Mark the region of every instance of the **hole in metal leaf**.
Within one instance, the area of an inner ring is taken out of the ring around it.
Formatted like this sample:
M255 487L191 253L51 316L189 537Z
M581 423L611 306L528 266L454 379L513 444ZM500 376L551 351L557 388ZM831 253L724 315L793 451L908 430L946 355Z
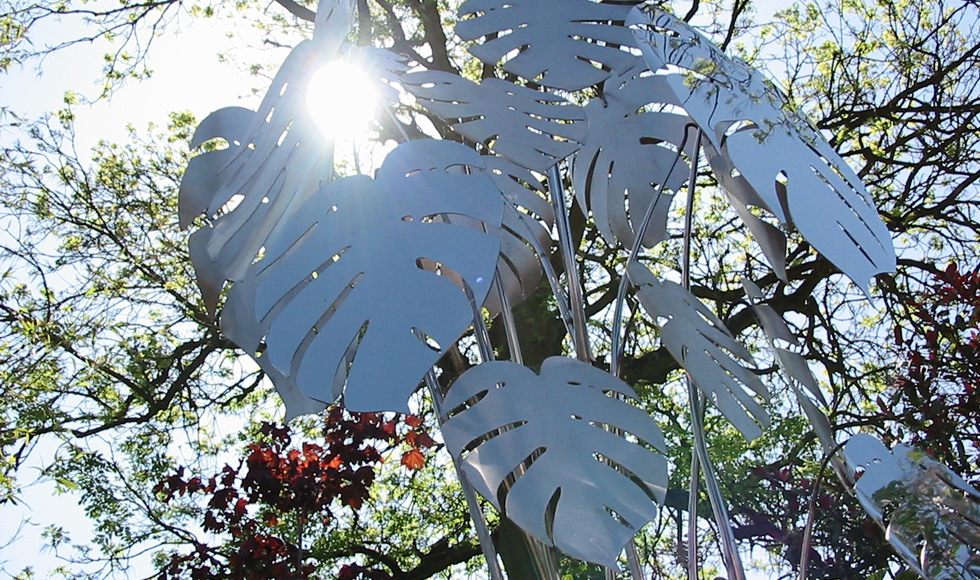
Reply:
M414 327L411 330L414 336L415 336L424 344L435 352L441 354L443 349L440 345L434 338L418 329Z

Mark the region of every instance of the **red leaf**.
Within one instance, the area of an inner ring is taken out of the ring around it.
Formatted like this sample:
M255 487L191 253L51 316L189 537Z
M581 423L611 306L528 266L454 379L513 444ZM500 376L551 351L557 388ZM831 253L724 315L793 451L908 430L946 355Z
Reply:
M413 449L402 455L401 464L412 470L421 469L425 464L425 457L418 449Z
M416 441L416 445L421 448L432 448L435 444L434 440L425 432L421 432L418 437Z

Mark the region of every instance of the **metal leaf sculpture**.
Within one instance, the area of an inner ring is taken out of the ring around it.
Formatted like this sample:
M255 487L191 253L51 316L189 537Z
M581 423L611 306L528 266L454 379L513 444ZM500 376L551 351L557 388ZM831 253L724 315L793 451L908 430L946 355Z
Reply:
M667 111L648 111L647 106L668 105L676 98L661 76L650 76L643 61L638 58L634 67L605 81L601 98L592 99L584 109L588 118L588 134L582 147L573 158L573 187L580 207L591 211L599 231L610 244L617 239L627 248L633 245L635 234L647 208L657 194L655 211L643 240L643 246L651 247L666 237L667 212L673 199L673 192L687 180L689 165L687 161L679 158L679 151L684 145L690 119L685 115ZM694 140L689 140L687 146L688 158L692 158Z
M626 24L632 26L639 45L652 71L674 66L688 70L687 74L667 74L667 80L684 109L701 127L717 154L710 159L717 172L726 175L725 186L735 177L741 186L727 190L744 205L755 205L772 213L785 225L794 225L805 239L867 292L867 281L879 273L895 270L895 257L890 237L860 179L830 146L789 104L774 86L746 64L731 59L686 23L655 7L634 8Z
M495 235L433 219L448 214L467 216L493 231L499 227L504 205L478 154L453 142L422 140L403 144L390 153L374 179L359 175L330 182L300 208L265 243L265 255L250 266L243 280L232 285L222 317L222 327L228 337L250 353L262 352L256 361L265 368L272 367L312 398L330 403L344 393L346 406L353 411L407 410L406 400L428 369L464 332L489 290L500 245ZM445 270L465 282L462 288L440 273ZM423 269L423 259L438 266L434 272Z
M789 379L789 386L809 421L816 437L825 453L831 456L830 462L839 478L848 485L852 484L851 477L843 463L836 455L837 444L830 419L818 405L829 406L804 356L795 350L800 348L800 341L783 319L770 304L766 303L761 289L751 280L743 278L742 282L753 313L757 319L781 369ZM785 344L788 348L778 346L777 341Z
M490 177L506 200L502 226L497 232L501 245L501 260L498 264L498 271L511 304L519 303L531 295L536 289L541 277L541 260L546 259L551 243L551 229L555 222L554 210L545 198L545 189L542 183L532 172L501 157L493 156L483 156ZM491 290L485 305L491 313L496 314L502 309L495 291Z
M390 104L398 103L400 91L394 87L399 81L400 76L407 71L406 58L388 50L376 47L360 47L350 46L348 50L348 59L366 73L366 77L373 80L377 85L377 93Z
M397 101L397 95L390 85L405 69L402 58L384 49L345 46L345 38L351 27L353 4L350 0L322 1L317 16L314 38L295 47L281 66L258 110L254 112L240 107L228 107L212 113L198 127L190 146L195 148L215 139L222 139L228 146L221 150L202 153L191 160L182 179L180 191L180 224L186 228L202 213L208 223L192 235L190 243L191 255L205 302L211 312L215 311L221 290L226 280L238 280L276 226L333 176L333 144L320 133L307 105L309 84L315 72L327 62L341 58L357 61L380 86L379 92L387 99Z
M191 253L207 307L214 314L227 279L232 281L220 322L226 335L253 356L283 394L289 416L317 410L343 396L351 411L406 410L408 396L486 307L503 316L510 351L521 356L510 306L535 292L543 268L579 358L592 358L570 222L565 207L561 161L576 154L570 172L580 208L591 214L605 241L631 250L627 275L666 346L699 388L749 440L768 425L768 391L750 367L754 359L712 312L679 284L658 280L636 261L639 251L665 238L669 203L698 158L691 121L705 131L704 151L723 188L779 275L785 278L785 238L774 222L796 226L806 239L859 284L895 265L890 239L859 179L825 141L756 72L726 56L686 24L654 7L632 8L633 3L580 0L466 0L456 30L464 40L483 40L469 50L485 63L526 79L523 85L491 77L478 84L444 71L407 72L401 57L383 49L347 45L354 0L321 0L313 38L291 51L257 112L231 106L203 120L192 145L223 140L228 146L195 156L188 167L180 191L180 223L205 222L191 237ZM530 535L577 558L614 566L624 544L655 515L667 485L663 435L628 385L586 363L556 356L545 361L539 374L517 363L484 362L459 377L440 406L438 386L432 388L448 448L467 477L461 478L492 578L501 578L481 510L469 482ZM306 105L309 81L318 67L339 56L357 62L376 81L389 104L397 103L400 86L488 156L451 141L412 141L395 147L375 175L334 178L332 145L320 136ZM894 544L910 554L917 533L925 539L923 570L936 564L976 569L977 492L942 469L904 451L889 459L900 463L906 476L873 487L875 465L867 464L858 492L865 505L880 506L889 490L923 489L926 479L942 507L929 512L950 537L941 539L897 510L872 512L888 522ZM777 347L777 355L790 375L817 397L820 391L800 354ZM718 523L724 528L727 518L701 434L695 436ZM773 311L755 307L768 334L792 342L792 334ZM550 262L553 225L566 274L564 289ZM734 578L740 576L731 534L722 534L726 564ZM474 337L485 359L494 352L489 334L480 326ZM573 105L565 93L590 88L588 106ZM636 239L648 207L653 221L638 244ZM806 396L808 416L827 419ZM627 295L625 282L616 298L619 317ZM829 425L822 425L825 445L832 440ZM635 557L630 566L637 578L642 570ZM548 173L548 197L538 175ZM860 457L862 443L847 446Z
M869 435L861 434L852 438L844 447L844 454L849 465L859 476L854 489L862 506L886 531L886 539L916 572L925 578L980 579L980 492L946 467L920 451L901 444L889 451L880 441Z
M667 478L662 433L647 413L627 402L638 397L632 389L616 378L585 363L562 357L551 357L542 364L540 375L519 364L501 361L485 363L466 372L452 386L443 406L450 412L442 431L451 454L462 458L464 472L479 492L531 535L573 557L614 567L624 544L657 513L656 503L664 499ZM505 483L512 474L516 479L511 487Z
M586 132L584 111L555 94L535 90L497 79L487 79L478 84L453 74L440 71L422 71L407 74L401 77L402 84L423 106L450 123L457 132L475 141L488 145L494 152L523 167L543 173L560 160L575 152L580 147Z
M495 279L484 304L492 316L499 314L502 308L497 287L498 283L502 285L510 305L517 304L531 295L536 289L542 274L541 261L551 243L550 229L554 223L554 212L550 205L542 198L543 186L531 172L497 156L485 155L480 157L486 165L487 174L502 194L505 202L501 227L487 232L496 236L501 244ZM440 215L434 220L459 225L483 231L486 226L483 222L459 215ZM443 275L462 285L462 280L452 272L442 272ZM435 270L436 264L430 260L422 260L423 268Z
M746 349L734 339L722 322L690 292L674 282L658 280L645 266L635 263L630 266L628 273L631 282L637 286L637 297L654 324L660 328L662 343L685 370L700 390L713 400L724 416L750 441L762 434L760 426L769 427L769 415L752 396L757 395L767 402L769 398L768 391L755 372L742 365L740 361L754 364L754 359Z
M495 66L502 58L504 70L546 87L574 91L597 84L609 76L609 71L621 72L631 67L634 57L618 47L632 46L634 41L629 30L621 26L608 26L609 22L623 22L631 9L627 4L599 3L588 0L468 0L459 7L460 20L456 26L456 34L465 40L487 39L469 48L470 52L485 63Z
M195 132L190 147L196 148L216 139L225 142L226 148L201 153L190 161L181 182L179 196L180 227L189 228L197 217L204 215L205 224L190 236L190 253L205 304L211 314L215 313L225 281L240 279L276 226L319 188L321 182L331 178L333 145L320 135L306 105L308 85L315 71L327 61L338 56L351 23L353 4L350 0L324 0L320 5L314 38L298 45L289 55L274 79L257 112L235 106L216 111L203 120ZM309 398L273 369L267 369L286 405L288 417L321 411L324 403Z
M319 188L321 181L330 179L332 172L332 145L321 136L306 107L307 84L324 57L318 45L308 40L296 47L285 61L257 112L235 107L218 110L203 120L190 144L195 147L215 138L222 138L229 144L226 149L197 156L191 160L181 184L180 199L181 222L186 224L203 211L208 222L191 236L191 255L206 304L213 313L225 279L239 279L279 221L293 211Z

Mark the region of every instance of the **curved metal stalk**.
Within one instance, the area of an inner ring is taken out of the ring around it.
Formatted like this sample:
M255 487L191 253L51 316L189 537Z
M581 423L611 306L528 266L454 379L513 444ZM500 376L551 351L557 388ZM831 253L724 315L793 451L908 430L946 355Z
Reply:
M642 562L640 560L638 551L635 542L631 540L626 546L627 558L631 576L635 580L642 580L643 578Z
M642 247L642 241L662 194L664 185L667 180L666 176L658 186L654 196L646 211L640 224L635 233L635 239L625 265L623 275L618 286L617 295L614 305L614 313L612 325L612 331L610 361L610 373L619 379L621 360L623 352L622 339L622 323L626 292L629 286L628 270L631 264L637 260ZM679 147L676 155L666 175L670 176L679 161L687 143L687 130Z
M549 547L530 535L522 533L528 547L528 551L539 577L543 580L558 580L559 575L550 553ZM479 306L472 301L474 316L474 333L482 362L494 361L495 357L490 339L489 332ZM510 342L510 335L508 332L508 345L512 353L519 353L519 344ZM501 304L503 310L509 310L509 302L504 295ZM494 275L502 294L504 294L498 272ZM514 337L516 340L516 328Z
M621 376L621 359L623 354L622 335L622 323L626 292L629 286L628 271L630 265L637 260L642 246L642 240L644 236L657 205L660 200L666 178L658 186L657 190L643 217L639 227L635 233L635 239L626 263L623 274L618 287L613 316L610 361L610 373L617 378ZM635 545L631 539L627 546L627 557L632 577L636 580L642 579L642 568ZM686 145L687 137L686 131L684 138L666 175L671 175Z
M706 489L718 529L723 559L730 577L736 580L744 580L745 574L737 549L726 506L718 484L712 464L708 455L703 424L703 397L688 375L688 393L695 452L692 454L691 483L689 507L693 504L696 508L697 486L697 470L702 466ZM691 246L694 200L699 152L702 134L699 127L695 139L695 157L692 161L688 197L686 206L682 258L682 284L685 289L690 289ZM690 576L692 563L690 553L694 553L693 564L696 568L696 547L692 550L692 546L696 541L696 509L690 511L689 512L689 577L696 578L696 576Z
M560 316L565 327L570 336L574 335L574 325L569 307L566 293L562 290L559 278L549 258L549 253L541 244L534 233L527 225L520 222L525 226L525 231L528 235L525 238L539 256L539 261L542 266L543 271L555 297Z
M692 453L689 483L688 520L688 531L687 554L688 576L688 580L698 580L697 574L698 570L698 549L697 526L697 502L700 478L700 465L697 453ZM688 385L690 389L690 378L687 376Z
M502 278L499 274L499 266L495 274L495 280L499 302L501 307L500 315L504 326L508 347L512 361L518 364L523 364L523 357L520 345L515 321L510 301L503 286Z
M491 580L505 580L484 514L478 502L474 488L469 482L454 456L452 462L459 481L472 519L477 532L479 542L485 558ZM443 412L442 407L443 395L439 386L433 370L429 369L425 377L425 381L433 403L434 410L441 426L443 421Z
M809 563L809 555L812 537L812 531L815 520L817 499L824 475L829 464L836 455L843 447L845 443L843 442L838 444L831 450L826 453L819 470L817 476L814 480L813 487L808 503L808 512L801 549L801 556L799 568L799 580L806 580L807 576L807 570Z
M688 580L697 580L698 562L697 505L700 481L700 462L699 453L692 450L691 459L689 487L688 516L688 544L687 548L688 562ZM682 255L682 269L681 282L683 287L689 291L690 285L690 266L691 244L693 221L694 197L696 185L696 175L698 159L692 160L688 195L686 200ZM696 413L699 417L703 406L703 398L697 392L689 375L685 375L689 394L692 420L692 432L695 428L693 419ZM701 131L699 127L697 134L695 154L699 154Z
M549 170L548 184L551 200L555 213L559 247L565 269L567 295L575 333L571 336L577 358L584 362L591 362L592 358L589 342L584 309L584 301L578 279L578 269L575 260L575 251L571 237L571 230L559 166L555 164Z

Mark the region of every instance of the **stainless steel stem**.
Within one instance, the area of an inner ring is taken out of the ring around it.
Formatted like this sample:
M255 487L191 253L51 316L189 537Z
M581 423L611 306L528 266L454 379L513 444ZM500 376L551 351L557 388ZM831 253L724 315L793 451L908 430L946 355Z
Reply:
M529 549L530 556L539 576L543 580L559 580L558 571L554 565L547 546L525 532L523 535ZM472 302L474 314L474 333L482 362L494 361L495 357L486 324L480 309L476 304ZM518 473L523 474L523 466L518 466Z
M620 366L623 353L622 338L622 320L626 293L629 286L628 270L631 264L637 260L642 247L642 241L657 206L661 199L664 185L679 161L686 145L687 139L687 131L685 135L666 176L658 186L654 196L649 204L641 222L635 233L635 239L623 271L623 275L620 281L614 306L614 315L612 325L612 331L610 361L610 373L619 378L621 370Z
M462 489L472 519L477 532L480 545L486 561L491 580L505 580L483 511L479 504L475 491L465 475L455 457L452 457L453 465ZM443 396L436 377L434 371L430 369L425 376L425 381L433 403L433 407L441 428L444 415L442 407Z
M657 205L661 200L664 184L673 172L687 143L687 131L666 176L658 186L654 196L649 204L641 222L635 233L635 238L620 281L614 306L610 360L610 373L619 379L621 371L621 361L623 353L622 338L623 314L626 293L629 286L628 270L631 264L637 260L642 247L642 240L644 236ZM642 579L642 566L635 545L631 540L627 546L627 557L632 577L637 580Z
M538 255L547 280L555 297L561 319L566 329L570 336L574 334L572 316L569 310L567 297L561 286L559 278L553 267L549 258L550 252L543 247L535 235L533 231L522 222L525 228L526 239Z
M745 574L737 549L727 509L717 481L715 472L707 452L702 413L703 400L693 381L688 377L688 394L695 451L692 455L692 475L689 505L693 502L696 508L698 462L702 468L706 489L718 529L723 559L730 578L737 580L744 580ZM682 284L686 290L690 288L691 245L694 201L699 152L702 133L699 128L695 138L695 157L692 161L688 195L686 207L682 257ZM696 509L689 512L689 517L693 519L693 524L689 519L689 530L696 530ZM696 533L688 539L689 545L696 541ZM693 557L696 563L696 550Z
M697 580L698 562L697 503L699 493L700 477L700 467L699 454L692 448L689 485L688 518L688 544L687 548L688 564L688 580ZM696 175L701 136L700 127L697 133L694 151L696 158L692 160L688 186L688 195L686 200L683 245L682 250L682 284L685 289L690 289L690 260L694 202L694 197L696 186ZM696 413L700 413L702 400L694 387L692 380L688 374L686 378L689 395L694 392L694 397L690 402L692 421L692 431L695 430L693 418Z
M516 324L510 302L503 285L502 278L498 268L495 272L495 281L501 310L500 314L504 327L509 350L513 361L518 364L523 364L523 357L519 341Z
M698 580L698 543L697 520L697 507L698 493L700 478L700 466L697 453L692 450L689 484L688 519L688 534L687 553L688 575L688 580ZM691 379L687 376L688 386L690 388Z
M551 200L555 213L559 243L559 247L565 269L566 289L575 333L571 336L577 358L584 362L591 362L592 358L589 342L584 309L584 301L579 283L578 270L575 258L575 249L573 245L567 205L561 180L561 173L557 163L549 171L548 183Z

